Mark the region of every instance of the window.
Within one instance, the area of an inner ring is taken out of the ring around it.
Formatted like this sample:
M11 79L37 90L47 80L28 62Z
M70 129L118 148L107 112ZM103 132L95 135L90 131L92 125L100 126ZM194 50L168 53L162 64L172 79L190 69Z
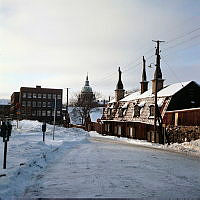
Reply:
M41 107L41 102L37 102L37 107Z
M31 107L31 101L28 101L27 103L27 107Z
M51 110L48 110L47 112L47 116L51 116Z
M51 94L48 94L48 99L51 99Z
M38 94L38 98L42 98L42 94Z
M23 108L21 111L21 114L25 114L25 110Z
M32 107L36 107L36 101L33 101L32 103Z
M22 97L23 95L23 98L26 98L26 93L23 93Z
M53 99L55 99L56 98L56 94L53 94Z
M109 116L110 114L111 116L112 111L113 110L109 108L107 112Z
M61 112L59 111L57 111L57 116L60 116Z
M154 116L154 112L155 108L154 110L154 105L151 105L150 108L150 116Z
M140 108L137 104L135 107L134 105L134 117L139 117L140 115Z
M61 95L57 95L57 99L61 99Z
M47 99L45 98L47 97L46 94L43 94L43 98Z
M118 110L118 115L119 117L123 117L123 110L124 109L120 108Z
M55 111L52 111L52 116L54 116Z
M52 103L50 102L48 102L47 105L47 107L51 107Z
M37 116L39 116L40 118L41 114L41 110L38 110L37 112Z
M43 102L42 105L42 107L46 107L46 102Z
M110 124L107 124L107 132L110 132Z
M33 110L32 112L32 116L36 116L36 110Z
M26 101L22 101L22 106L26 107Z
M46 110L42 110L42 116L46 116Z
M27 96L27 98L32 98L32 94L30 93L28 93Z
M37 94L35 93L33 93L33 98L37 98Z

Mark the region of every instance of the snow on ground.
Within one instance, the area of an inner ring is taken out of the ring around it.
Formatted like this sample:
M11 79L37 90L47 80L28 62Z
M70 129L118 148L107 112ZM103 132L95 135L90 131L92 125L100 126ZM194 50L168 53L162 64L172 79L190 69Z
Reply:
M147 142L146 140L128 139L130 138L111 136L104 136L94 131L89 132L89 133L91 137L95 137L106 138L118 141L125 142L131 144L144 146L148 147L161 149L178 152L185 153L189 155L198 156L200 156L200 139L194 141L181 143L176 143L168 145L168 144L163 145L155 143Z
M88 133L81 129L72 129L74 128L67 129L62 127L56 126L55 133L55 140L52 139L52 134L53 126L47 124L47 130L44 144L42 140L41 122L24 120L19 122L19 129L16 128L16 122L13 123L13 128L12 135L8 144L7 165L7 169L2 169L3 163L3 156L0 156L0 198L6 199L10 196L18 196L24 192L25 187L31 184L31 180L38 171L45 168L48 164L61 156L63 151L67 149L72 148L82 143L87 142L86 138L88 135ZM4 145L2 139L0 143L1 154L3 155L3 151Z
M9 105L10 104L10 100L8 99L0 99L0 105Z

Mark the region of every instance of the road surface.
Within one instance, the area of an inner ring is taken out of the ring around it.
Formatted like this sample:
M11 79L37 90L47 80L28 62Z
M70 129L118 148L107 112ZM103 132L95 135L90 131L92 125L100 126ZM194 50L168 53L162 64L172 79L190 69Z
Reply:
M51 198L55 197L60 198L83 197L94 198L114 197L151 198L195 198L200 197L200 160L196 158L191 158L187 156L158 150L130 145L118 144L108 141L99 141L95 139L90 139L88 143L83 144L70 150L68 148L55 162L50 164L45 170L33 178L34 180L34 184L26 189L24 197L29 197L36 198L40 197Z

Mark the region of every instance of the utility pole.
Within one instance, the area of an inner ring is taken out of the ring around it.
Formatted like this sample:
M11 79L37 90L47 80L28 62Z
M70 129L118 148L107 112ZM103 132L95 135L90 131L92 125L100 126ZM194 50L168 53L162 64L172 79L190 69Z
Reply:
M66 110L67 114L68 112L68 99L69 101L68 97L69 89L71 88L64 88L67 89L67 97Z
M68 106L69 102L68 104L69 100L69 93L68 95L69 91L70 88L64 88L67 89L67 97L66 110L65 119L67 128L69 128L70 121L69 112L68 113L69 109L68 111L69 104Z
M160 51L159 46L161 42L165 42L163 41L156 40L158 41L153 40L151 41L156 42L157 45L156 50L156 54L155 52L156 58L156 68L155 75L156 73L155 80L155 98L154 113L154 131L155 137L153 138L156 138L157 132L157 120L159 116L156 114L160 111L159 110L157 103L157 98L158 82L158 69L160 69ZM161 139L160 134L161 134L163 133L159 133L159 143L162 141L160 141Z
M56 98L55 96L55 100L54 111L54 120L53 133L53 141L54 139L55 126L56 114Z

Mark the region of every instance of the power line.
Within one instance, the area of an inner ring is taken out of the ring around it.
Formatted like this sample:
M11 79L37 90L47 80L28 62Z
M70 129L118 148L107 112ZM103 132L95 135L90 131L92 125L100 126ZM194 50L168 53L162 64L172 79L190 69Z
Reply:
M166 42L166 44L172 43L173 42L179 39L183 38L188 35L197 31L200 30L200 27L199 27L195 29L186 33L181 35L181 36L174 38ZM126 67L123 71L123 73L125 73L133 69L134 69L141 64L143 63L141 62L140 62L136 64L130 68L127 68L127 67L131 65L140 59L141 59L140 56L139 58L135 60L127 65L126 66ZM177 46L181 45L185 43L195 39L199 37L200 37L200 35L195 35L197 36L194 36L188 40L184 41L174 45L174 46L169 47L165 48L162 52L164 51L164 52L169 49L174 48ZM115 76L115 73L111 72L112 73L108 73L110 74L104 77L104 78L97 81L98 82L108 80L110 77ZM150 49L145 53L143 55L147 54L155 48L152 48ZM154 56L154 55L149 56L151 57L145 58L148 59ZM93 84L91 85L95 85L97 84Z
M174 41L182 38L186 36L191 34L192 33L197 31L200 30L200 27L197 28L191 31L180 36L170 40L165 43L168 44Z
M169 70L170 70L173 75L174 75L175 79L177 79L178 82L181 83L182 87L184 87L182 83L176 74L165 60L166 59L163 60L163 56L162 58L162 62L163 61L164 61L165 64Z

